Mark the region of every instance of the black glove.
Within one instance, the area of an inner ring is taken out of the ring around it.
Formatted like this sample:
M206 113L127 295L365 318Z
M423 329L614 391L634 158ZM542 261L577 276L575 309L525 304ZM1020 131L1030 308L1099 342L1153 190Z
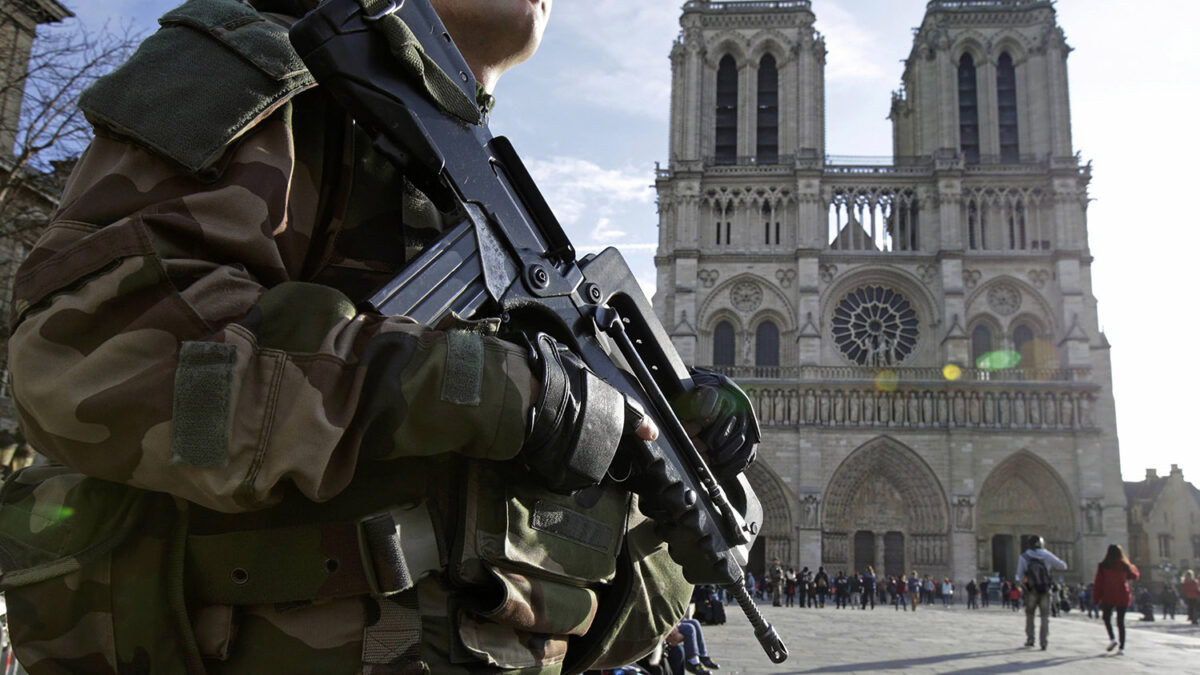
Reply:
M741 388L725 375L702 368L692 368L694 388L681 397L676 407L677 413L682 421L700 426L693 439L706 455L710 468L718 479L730 478L745 470L755 459L757 445L761 439L758 421L749 398Z
M555 491L570 493L599 483L607 472L623 435L637 429L644 416L642 410L609 384L594 374L579 358L550 336L540 333L533 340L533 370L540 376L541 388L533 409L529 433L521 452L530 469L548 480L547 487Z

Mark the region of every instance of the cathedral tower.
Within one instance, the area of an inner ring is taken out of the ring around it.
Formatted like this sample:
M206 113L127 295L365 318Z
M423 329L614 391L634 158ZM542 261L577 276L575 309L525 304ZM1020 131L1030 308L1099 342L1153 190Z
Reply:
M824 44L810 0L692 1L684 5L681 34L672 51L673 83L669 165L658 172L660 223L656 307L685 359L730 373L752 394L765 428L762 452L751 476L769 514L757 555L802 565L950 576L959 582L989 574L1013 575L1023 534L1039 534L1075 568L1067 577L1078 580L1082 562L1100 559L1107 543L1127 538L1107 342L1100 331L1091 281L1086 221L1090 165L1081 165L1071 145L1066 63L1069 50L1050 0L931 0L906 62L900 91L892 94L893 156L876 162L838 163L824 150Z

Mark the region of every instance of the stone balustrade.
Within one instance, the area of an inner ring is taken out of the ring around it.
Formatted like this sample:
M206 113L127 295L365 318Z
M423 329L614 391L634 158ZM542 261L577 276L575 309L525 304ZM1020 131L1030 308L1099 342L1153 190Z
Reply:
M1095 398L1092 389L1050 382L1039 384L1014 383L983 387L964 387L949 383L933 386L892 385L862 387L834 384L779 383L773 384L742 382L742 386L754 404L761 423L769 427L803 426L926 429L967 428L977 430L1032 431L1096 430L1093 412Z

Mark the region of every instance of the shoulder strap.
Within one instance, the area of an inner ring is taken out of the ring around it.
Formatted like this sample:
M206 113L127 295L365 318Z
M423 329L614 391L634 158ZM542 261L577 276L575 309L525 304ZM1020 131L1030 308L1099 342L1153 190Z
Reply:
M241 0L191 0L160 18L161 29L141 44L131 59L85 91L79 105L94 125L140 144L196 173L210 167L221 157L228 145L300 92L316 84L289 42L286 28L269 21Z

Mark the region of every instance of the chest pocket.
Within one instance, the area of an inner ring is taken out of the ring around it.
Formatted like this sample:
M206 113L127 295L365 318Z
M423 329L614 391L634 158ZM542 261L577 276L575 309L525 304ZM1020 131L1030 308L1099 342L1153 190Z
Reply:
M301 91L315 86L315 81L288 41L287 29L269 21L240 0L191 0L160 18L161 29L142 43L130 60L85 91L79 105L93 124L148 148L199 174L214 167L229 144Z

